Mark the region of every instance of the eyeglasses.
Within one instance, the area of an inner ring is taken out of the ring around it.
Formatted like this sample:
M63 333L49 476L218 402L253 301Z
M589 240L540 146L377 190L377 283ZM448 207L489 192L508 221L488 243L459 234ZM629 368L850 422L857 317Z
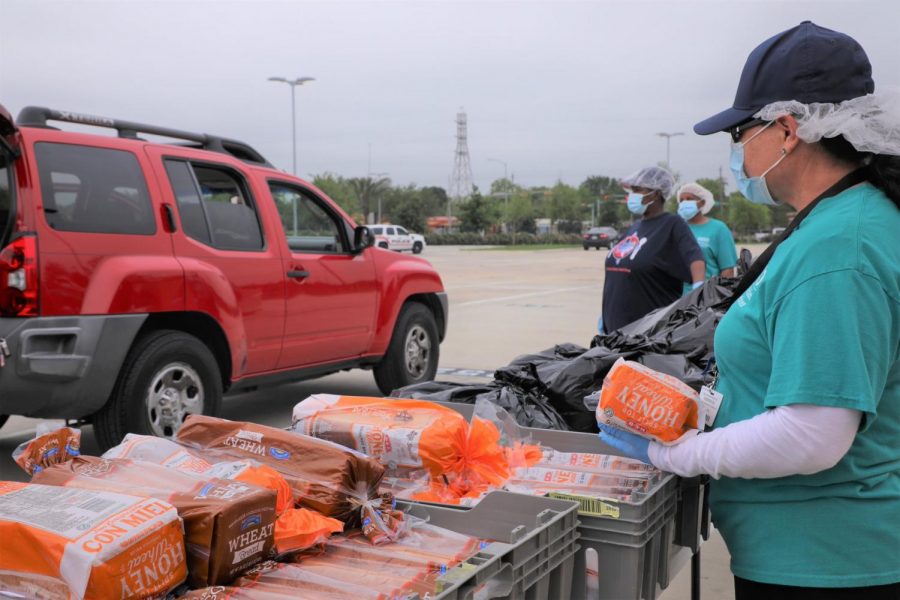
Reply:
M740 143L740 139L743 133L750 129L759 125L766 124L771 121L761 119L751 119L728 130L734 143Z

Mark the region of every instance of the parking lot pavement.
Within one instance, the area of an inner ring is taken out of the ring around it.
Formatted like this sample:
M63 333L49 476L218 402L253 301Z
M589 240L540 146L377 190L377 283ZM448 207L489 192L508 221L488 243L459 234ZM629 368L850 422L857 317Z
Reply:
M563 341L588 346L595 333L600 309L606 251L574 249L530 251L502 251L465 247L430 246L420 256L430 261L442 276L450 301L449 333L441 347L440 366L453 372L439 375L438 379L454 381L487 381L484 375L521 354L541 350ZM237 395L225 400L222 416L234 420L248 420L280 427L289 426L293 404L314 393L380 395L371 373L357 370L300 383ZM733 596L727 552L717 533L702 549L702 597L706 600L730 600ZM24 480L24 475L11 460L11 453L18 444L31 438L35 420L13 417L0 432L0 479ZM686 567L661 596L662 600L688 600L690 567ZM84 427L82 451L91 455L98 451L91 427Z

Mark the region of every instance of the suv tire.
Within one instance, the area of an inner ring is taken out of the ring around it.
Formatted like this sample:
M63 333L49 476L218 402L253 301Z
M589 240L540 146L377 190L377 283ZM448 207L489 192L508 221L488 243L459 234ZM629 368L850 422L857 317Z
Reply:
M435 317L428 308L416 302L409 302L403 308L398 317L387 352L382 359L374 368L374 374L377 385L383 394L388 395L394 390L412 384L433 380L436 373L439 359L439 337Z
M413 245L412 250L413 254L419 254L421 253L423 249L422 244L421 242L415 242Z
M384 249L388 249L389 247L389 246L387 242L380 242L376 245L380 248Z
M93 417L95 435L102 451L118 444L127 433L173 437L183 421L190 414L214 415L218 413L223 391L219 367L209 348L197 338L183 332L171 330L159 330L147 334L139 338L126 357L109 400Z

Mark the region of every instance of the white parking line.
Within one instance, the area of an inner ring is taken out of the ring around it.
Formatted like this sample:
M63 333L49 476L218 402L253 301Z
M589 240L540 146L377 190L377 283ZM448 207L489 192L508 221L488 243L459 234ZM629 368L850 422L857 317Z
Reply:
M556 294L565 292L585 290L599 287L595 284L593 285L556 289L530 293L499 297L460 303L455 305L456 307L467 306L471 306L499 302L503 302L511 300L539 296Z

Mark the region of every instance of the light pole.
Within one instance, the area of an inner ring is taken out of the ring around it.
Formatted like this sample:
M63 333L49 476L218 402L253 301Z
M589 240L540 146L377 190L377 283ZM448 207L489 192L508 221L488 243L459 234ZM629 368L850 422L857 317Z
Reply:
M293 169L292 173L297 176L297 156L296 133L295 88L308 82L315 81L315 78L309 77L301 77L293 79L289 79L282 77L271 77L267 80L274 82L280 82L288 84L291 88L291 102L292 124Z
M655 135L666 138L666 165L667 169L671 170L670 161L670 141L671 137L680 136L685 134L682 132L676 132L670 133L660 132Z
M382 220L382 194L379 192L377 200L377 217L376 224L380 224ZM372 179L373 176L379 177L379 181L383 178L389 177L389 173L373 173L369 172L367 176L369 180L369 189L370 191L374 182Z

